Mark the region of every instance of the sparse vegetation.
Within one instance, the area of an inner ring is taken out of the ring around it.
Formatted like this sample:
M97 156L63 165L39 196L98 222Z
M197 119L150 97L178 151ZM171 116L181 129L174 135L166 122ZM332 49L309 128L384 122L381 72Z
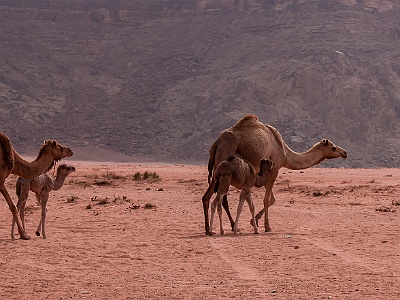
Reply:
M96 196L95 196L91 198L91 201L97 202L94 204L98 205L102 205L109 204L110 202L108 197L103 198L99 198Z
M80 180L76 178L69 180L69 184L73 185L74 184L83 186L85 188L91 186L91 183L87 181L83 180Z
M157 206L151 203L146 203L146 206L145 204L144 208L149 209L155 209L156 207Z
M108 181L106 180L101 180L99 181L95 181L94 184L98 186L107 186L112 184Z
M400 204L400 200L392 200L392 205L397 206L399 206Z
M151 172L145 171L143 174L139 172L136 172L133 176L133 180L137 181L141 180L156 181L161 180L159 175L155 172Z
M396 210L392 208L384 206L374 209L379 212L396 212Z
M131 202L131 200L127 198L129 197L125 196L121 196L123 197L119 196L115 196L114 194L114 198L113 202L116 203L119 201L126 202Z
M125 176L119 175L114 172L108 171L106 173L101 176L103 177L110 180L110 179L117 180L121 180L119 179L126 180L127 177Z
M73 203L79 198L76 196L72 196L72 195L67 198L67 203Z
M114 195L113 198L113 200L108 197L101 197L95 196L90 199L92 201L87 205L86 209L92 209L94 205L104 205L112 203L115 204L129 202L127 203L131 203L132 200L130 199L126 196L118 196Z
M108 197L104 197L106 198L99 199L97 203L99 205L103 205L108 204L110 203Z

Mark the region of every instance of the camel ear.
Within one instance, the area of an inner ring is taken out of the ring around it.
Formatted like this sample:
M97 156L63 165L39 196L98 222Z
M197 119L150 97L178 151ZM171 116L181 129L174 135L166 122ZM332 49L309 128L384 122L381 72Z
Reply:
M328 146L329 142L329 140L328 139L324 139L323 138L322 143L324 146Z

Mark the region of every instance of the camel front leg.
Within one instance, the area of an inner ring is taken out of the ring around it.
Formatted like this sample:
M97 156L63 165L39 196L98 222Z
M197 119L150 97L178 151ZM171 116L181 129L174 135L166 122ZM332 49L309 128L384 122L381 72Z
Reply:
M0 188L0 190L2 194L6 200L12 213L14 219L17 225L20 236L20 239L29 240L30 238L29 234L28 236L22 225L18 215L18 211L17 208L13 202L5 187L4 182Z
M263 216L264 212L264 208L262 208L257 214L255 217L255 220L258 226L258 223L259 219ZM273 192L271 192L271 196L270 200L269 207L271 206L276 202L276 198L274 196ZM253 225L252 221L251 220L251 225Z
M272 190L275 180L279 172L279 169L272 169L269 175L265 186L266 188L266 192L264 198L264 209L265 217L264 221L265 221L264 225L265 227L265 232L267 232L271 231L271 226L270 228L269 222L268 209L274 201L272 199L273 195ZM261 213L260 218L262 214L261 212L260 212L257 216Z
M271 194L270 192L266 192L264 199L264 210L265 216L264 220L265 222L264 224L265 228L265 232L267 232L271 231L271 228L269 224L268 212L269 204L269 199ZM256 223L258 223L257 221Z
M249 193L248 197L246 199L251 213L253 224L254 232L255 234L259 234L259 230L258 225L255 219L255 208L254 203L251 196L251 193Z
M245 199L246 198L248 193L247 192L242 190L241 194L240 195L239 204L238 204L236 220L234 226L234 233L237 234L238 234L238 223L240 216L240 215L242 211Z

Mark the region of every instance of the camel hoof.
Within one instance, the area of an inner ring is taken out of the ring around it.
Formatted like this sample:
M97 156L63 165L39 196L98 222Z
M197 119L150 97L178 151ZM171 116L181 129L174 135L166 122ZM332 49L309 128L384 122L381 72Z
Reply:
M206 235L211 236L215 235L215 233L211 231L207 233L206 234Z
M253 226L254 228L254 223L252 219L250 219L250 223L252 227ZM256 224L258 228L258 221L256 218Z
M25 240L30 240L30 236L26 234L20 234L20 239Z
M240 228L236 228L236 230L234 230L234 234L241 234L241 229Z
M36 235L39 236L40 236L40 232L38 231L36 231Z

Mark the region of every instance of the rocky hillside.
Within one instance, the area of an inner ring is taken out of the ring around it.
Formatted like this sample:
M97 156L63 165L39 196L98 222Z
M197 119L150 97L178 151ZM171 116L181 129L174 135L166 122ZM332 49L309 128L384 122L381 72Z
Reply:
M54 138L72 147L98 147L137 156L145 156L162 161L183 161L205 163L208 157L208 150L220 131L232 125L246 113L256 113L261 121L275 126L282 134L288 145L297 151L304 151L322 138L328 138L349 151L349 159L324 162L323 166L369 167L400 167L398 151L400 140L400 1L354 0L305 1L240 0L236 1L216 0L44 0L38 1L0 0L0 100L1 130L10 136L18 152L36 152L43 139Z

